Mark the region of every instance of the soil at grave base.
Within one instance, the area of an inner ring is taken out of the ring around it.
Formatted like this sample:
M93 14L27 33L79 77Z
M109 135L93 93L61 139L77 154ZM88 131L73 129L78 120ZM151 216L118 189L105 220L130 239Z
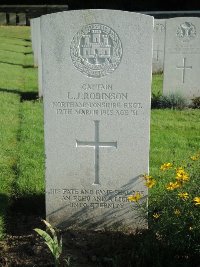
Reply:
M48 250L46 245L42 242L41 238L36 236L36 233L31 235L19 236L8 236L4 241L0 241L0 267L13 267L17 266L26 267L54 267L52 256ZM66 259L70 258L71 266L76 267L92 267L97 266L95 263L95 257L89 258L89 254L85 255L83 251L81 251L79 242L81 242L80 238L72 241L74 242L73 246L69 247L69 244L63 246L63 254Z
M53 258L42 238L37 235L33 230L35 228L45 229L39 217L29 216L24 216L21 214L16 214L10 223L10 231L4 240L0 241L0 267L13 267L17 266L26 267L53 267ZM132 240L132 236L119 233L98 232L78 231L66 230L61 233L63 241L63 258L70 258L71 264L70 266L77 267L82 267L113 266L108 257L110 249L114 251L117 245L119 251L124 250L128 244ZM99 262L100 259L101 265Z

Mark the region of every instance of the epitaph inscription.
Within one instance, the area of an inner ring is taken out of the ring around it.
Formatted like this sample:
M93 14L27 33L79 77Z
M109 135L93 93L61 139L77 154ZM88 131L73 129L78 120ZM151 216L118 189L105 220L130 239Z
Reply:
M77 69L88 77L92 77L99 78L113 72L117 68L121 61L122 55L122 44L120 39L117 33L108 26L101 24L90 24L83 27L73 38L70 48L72 61L74 65Z

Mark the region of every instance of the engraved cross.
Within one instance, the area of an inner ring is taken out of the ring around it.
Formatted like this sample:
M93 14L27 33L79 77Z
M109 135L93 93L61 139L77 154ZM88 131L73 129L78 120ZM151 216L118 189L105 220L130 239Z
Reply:
M160 60L159 59L159 52L163 52L163 50L161 50L160 51L159 46L156 47L158 48L152 51L156 52L156 61Z
M186 58L183 58L183 66L176 66L177 69L182 69L183 70L182 77L182 81L184 84L185 80L185 75L186 69L192 69L192 66L186 66Z
M99 148L108 147L113 147L117 148L117 142L100 142L99 139L99 122L101 121L95 120L94 119L95 128L95 132L94 141L82 141L76 140L76 147L90 147L94 148L95 152L95 180L93 184L94 185L98 185L100 184L99 177Z

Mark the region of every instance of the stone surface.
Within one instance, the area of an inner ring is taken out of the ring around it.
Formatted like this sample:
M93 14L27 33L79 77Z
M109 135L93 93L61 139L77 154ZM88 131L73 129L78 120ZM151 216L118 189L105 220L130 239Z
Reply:
M16 13L9 13L9 25L16 25Z
M26 24L26 14L24 13L20 13L18 14L19 20L18 25L20 25L25 26Z
M40 33L40 17L36 18L30 20L31 30L32 49L33 50L34 58L34 66L37 67L38 65L38 55L40 54L40 50L39 52L41 46Z
M40 19L42 18L38 17L30 20L31 32L32 48L34 56L34 66L37 67L38 67L38 93L39 97L41 97L43 96L42 87L42 61L41 42L41 38Z
M166 21L166 38L165 53L164 74L163 94L175 93L179 94L189 99L190 99L196 96L200 96L200 42L200 18L184 17L176 18L170 19Z
M147 227L147 222L139 216L136 204L128 202L127 197L136 192L141 192L143 201L147 200L147 190L141 175L148 172L149 156L150 108L152 56L153 17L129 12L105 10L84 10L64 12L42 16L41 22L44 102L45 151L46 157L46 209L47 219L52 224L63 228L68 227L86 229L117 229L126 230Z
M163 72L164 61L164 57L165 39L165 31L166 27L165 26L166 20L164 19L155 19L154 21L154 25L153 44L153 56L152 69L153 73L158 73Z
M6 13L0 13L0 25L6 25L7 23L6 17Z
M38 93L39 97L42 97L43 96L42 83L42 59L41 40L42 36L41 35L40 22L40 18L37 18L38 22L37 21L38 25L38 50L37 48L38 56Z

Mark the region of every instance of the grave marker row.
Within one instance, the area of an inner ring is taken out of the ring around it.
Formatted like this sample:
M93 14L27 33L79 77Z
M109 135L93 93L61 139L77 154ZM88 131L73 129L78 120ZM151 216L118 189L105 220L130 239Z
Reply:
M200 53L200 30L198 18L177 18L165 20L156 20L153 33L153 19L149 16L128 12L105 10L84 10L66 12L43 16L38 19L31 20L33 47L39 67L39 83L44 90L44 110L46 165L46 209L47 219L54 225L62 227L70 227L98 229L115 227L115 229L133 229L146 227L146 222L139 219L137 211L132 212L127 196L136 192L140 192L144 201L147 196L147 191L140 176L148 171L149 137L150 95L152 53L153 51L153 67L157 72L162 71L164 63L164 94L180 91L182 95L189 98L200 95L199 87ZM154 47L152 47L152 38L154 34Z
M0 25L19 25L23 26L21 25L26 25L26 14L24 13L17 13L19 14L13 13L9 13L7 14L3 12L1 12L0 15Z

